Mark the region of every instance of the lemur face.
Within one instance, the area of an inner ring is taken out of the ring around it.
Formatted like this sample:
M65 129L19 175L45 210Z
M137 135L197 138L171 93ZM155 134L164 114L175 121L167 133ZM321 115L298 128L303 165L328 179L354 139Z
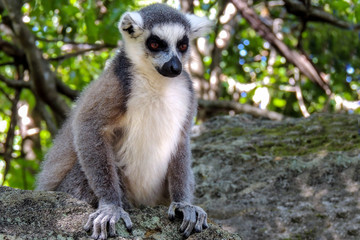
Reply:
M119 25L119 29L122 34L127 54L130 59L138 68L145 72L153 71L165 77L175 77L181 74L190 54L189 45L189 41L204 34L210 30L211 22L205 18L201 18L194 15L186 15L166 5L160 4L155 4L144 8L137 12L128 12L123 15Z
M145 47L148 58L156 70L162 75L166 77L175 77L179 75L182 71L184 65L187 59L189 52L189 39L188 34L183 26L179 24L163 24L154 26L150 32L145 42Z

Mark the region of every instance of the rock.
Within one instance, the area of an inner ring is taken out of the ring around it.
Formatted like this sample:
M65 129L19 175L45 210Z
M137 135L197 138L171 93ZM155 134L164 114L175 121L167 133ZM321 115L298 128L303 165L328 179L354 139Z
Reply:
M192 235L189 239L239 239L239 234L244 240L271 239L337 239L358 240L360 233L360 140L359 129L360 115L317 114L305 119L288 119L278 122L253 117L244 114L232 117L228 116L215 117L195 129L196 136L192 138L193 168L197 183L195 195L195 202L206 210L213 221L205 232ZM0 191L0 239L84 239L89 236L81 229L92 210L87 204L72 198L62 193L23 191L2 187ZM178 218L174 223L169 221L166 216L167 207L132 209L130 214L134 223L133 235L129 235L121 223L117 224L119 234L126 239L182 239L177 230L181 222ZM231 234L222 229L238 234Z
M7 187L0 187L0 239L88 239L89 235L82 228L91 212L95 211L88 204L79 200L73 198L65 193L55 192L45 192L20 190ZM181 223L178 217L173 223L167 219L167 207L162 206L152 208L134 209L128 211L131 217L134 225L132 234L128 233L122 223L117 223L117 232L120 237L114 238L123 240L128 239L152 239L156 240L179 239L183 239L178 231ZM202 232L191 235L188 239L227 239L240 240L240 237L235 234L229 233L210 221L209 228Z
M250 240L263 239L347 239L352 240L359 239L360 227L359 217L360 213L359 203L360 191L360 154L359 115L333 114L315 114L308 118L292 119L276 122L243 114L232 117L228 116L214 117L199 127L192 142L192 149L194 161L193 167L197 182L196 193L196 202L202 206L213 220L225 229L237 233L244 239Z

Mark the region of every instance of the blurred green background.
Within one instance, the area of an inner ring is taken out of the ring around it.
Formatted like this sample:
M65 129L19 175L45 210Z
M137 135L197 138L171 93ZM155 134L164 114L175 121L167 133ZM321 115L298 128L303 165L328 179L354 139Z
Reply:
M215 24L213 32L193 43L192 55L188 68L193 78L198 97L211 105L200 104L197 124L218 113L211 107L220 101L233 102L250 106L254 109L261 109L260 115L273 111L289 117L306 117L317 112L340 112L348 114L360 114L360 2L351 0L335 1L330 0L302 1L295 0L251 1L182 0L178 1L160 1L183 11L210 18ZM46 0L16 1L17 5L6 3L11 1L0 0L0 184L23 189L34 189L34 177L39 169L39 165L50 146L51 142L77 95L91 81L97 78L104 68L107 60L113 56L121 42L121 37L117 28L117 24L123 12L137 9L157 1L101 0L64 0L50 1ZM259 24L273 34L290 51L301 55L301 64L307 64L331 91L327 92L296 65L293 59L283 55L271 41L257 32L237 7L236 2L241 3L247 2L249 8L255 12ZM17 26L27 27L28 32L22 33L17 31ZM237 112L225 107L222 113ZM50 97L45 97L48 90L53 92ZM45 70L39 67L36 73L37 66L45 66ZM45 78L49 72L51 77ZM43 56L39 60L36 56ZM43 84L50 84L48 88Z

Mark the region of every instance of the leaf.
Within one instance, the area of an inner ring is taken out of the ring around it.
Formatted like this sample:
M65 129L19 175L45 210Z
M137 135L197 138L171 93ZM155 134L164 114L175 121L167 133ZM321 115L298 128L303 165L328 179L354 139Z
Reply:
M355 13L356 23L358 23L359 25L360 21L360 4L357 4L355 8Z
M285 106L286 104L286 100L278 98L274 98L273 101L274 106L281 108Z
M116 8L112 10L110 15L103 19L99 29L100 36L101 36L105 43L112 44L116 44L120 37L120 35L119 31L117 27L117 24L123 12L123 10L119 8Z
M98 32L98 28L95 23L96 18L94 10L87 10L85 14L85 20L87 36L89 41L89 43L94 43L97 39Z
M68 6L63 6L61 9L60 14L61 12L62 17L74 17L77 12L78 14L79 10L79 9L71 5L66 5ZM66 20L65 18L64 20ZM68 19L67 20L68 22Z

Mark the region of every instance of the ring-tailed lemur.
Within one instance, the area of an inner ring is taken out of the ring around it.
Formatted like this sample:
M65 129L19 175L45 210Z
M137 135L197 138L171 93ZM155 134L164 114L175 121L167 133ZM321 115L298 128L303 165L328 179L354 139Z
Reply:
M89 216L88 222L84 225L85 230L93 229L92 238L103 239L115 235L115 223L122 218L128 230L132 230L132 223L125 209L130 206L153 205L164 203L171 203L168 213L170 219L174 218L176 210L182 212L184 217L180 229L185 237L189 236L194 229L197 233L207 227L207 216L204 210L191 204L194 185L193 173L191 169L190 130L196 107L196 99L189 74L183 68L189 56L189 41L210 31L211 24L209 20L191 15L185 15L174 9L162 4L155 4L144 8L137 12L128 12L123 15L118 26L123 38L124 45L107 66L98 80L93 82L81 95L70 115L54 142L52 149L47 154L37 181L37 190L51 190L67 192L98 207L97 211Z

